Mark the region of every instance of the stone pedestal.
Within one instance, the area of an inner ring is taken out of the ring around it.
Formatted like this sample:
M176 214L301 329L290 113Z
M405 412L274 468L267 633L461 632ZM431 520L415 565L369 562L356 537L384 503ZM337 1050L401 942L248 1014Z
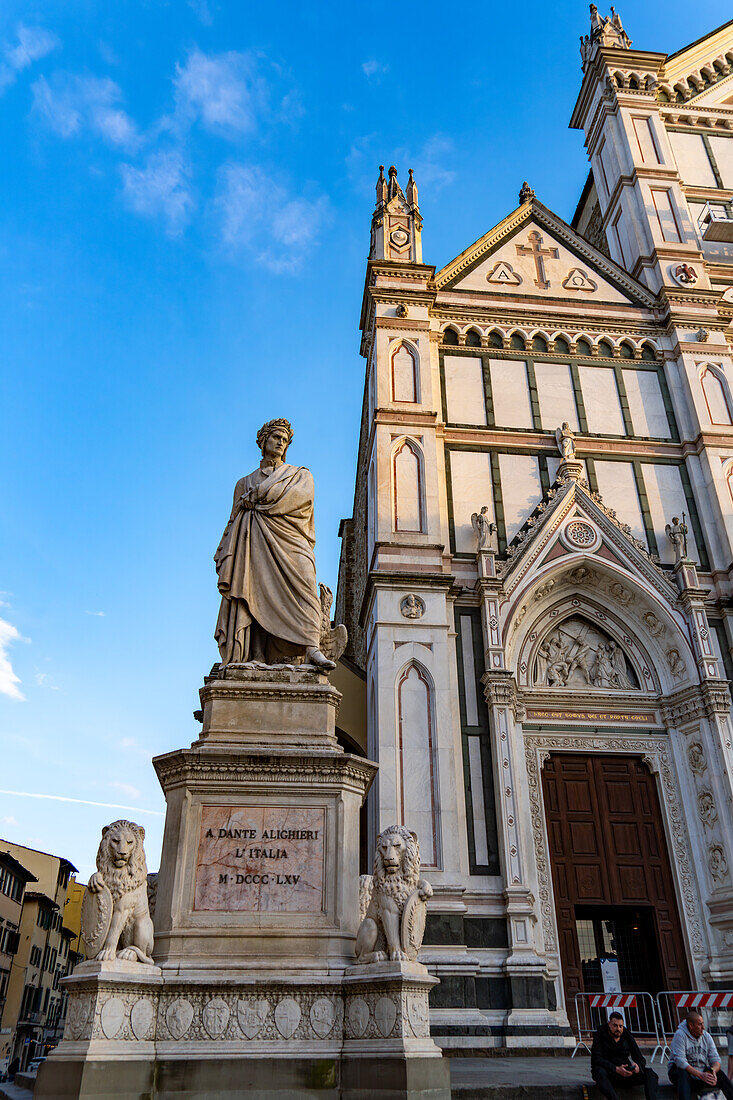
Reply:
M340 695L322 674L306 671L232 669L225 680L209 679L202 690L203 726L200 739L189 748L158 757L153 761L168 802L155 916L155 959L164 970L222 972L277 966L294 971L341 969L353 960L353 944L358 925L358 877L359 811L377 767L369 761L342 752L335 739L335 719Z
M354 967L354 944L358 926L359 812L377 767L370 761L342 752L334 735L339 693L316 670L231 668L224 678L208 678L202 690L202 734L192 746L156 758L154 764L168 803L155 909L155 967L131 963L82 964L65 983L70 1002L64 1038L38 1075L38 1097L133 1100L144 1097L186 1100L203 1097L322 1097L449 1100L448 1067L429 1035L428 992L435 981L421 965L406 962Z

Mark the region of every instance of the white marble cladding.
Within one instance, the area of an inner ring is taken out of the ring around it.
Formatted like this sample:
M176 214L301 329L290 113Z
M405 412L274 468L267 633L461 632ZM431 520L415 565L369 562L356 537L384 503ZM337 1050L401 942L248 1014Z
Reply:
M419 833L423 868L430 868L432 882L457 881L468 872L467 844L455 640L447 591L413 583L377 588L371 610L369 630L370 729L379 728L379 746L370 740L370 751L378 752L378 821L399 823ZM425 612L419 619L405 619L399 610L402 599L412 591L425 603Z

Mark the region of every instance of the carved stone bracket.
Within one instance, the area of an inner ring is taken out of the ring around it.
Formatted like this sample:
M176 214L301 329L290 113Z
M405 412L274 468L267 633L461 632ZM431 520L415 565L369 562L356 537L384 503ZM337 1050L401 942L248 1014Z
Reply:
M728 716L731 711L731 695L726 681L708 681L685 688L670 695L661 705L662 714L666 723L677 728L683 728L705 718L711 719L717 715Z

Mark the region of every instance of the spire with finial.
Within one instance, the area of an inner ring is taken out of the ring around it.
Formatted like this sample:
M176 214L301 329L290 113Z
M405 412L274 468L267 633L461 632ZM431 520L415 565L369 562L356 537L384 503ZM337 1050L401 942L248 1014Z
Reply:
M581 58L584 66L589 61L595 46L629 49L632 45L632 41L624 29L621 19L615 8L611 7L611 17L600 16L596 4L590 3L590 35L581 36L580 43Z
M519 199L520 205L535 198L535 191L531 188L525 179L519 192Z
M387 200L387 186L384 174L384 165L379 165L379 175L376 186L377 206L383 203Z
M377 200L372 222L372 233L369 259L383 259L408 263L422 263L421 238L422 218L419 211L417 187L412 170L409 171L406 195L398 182L396 166L390 166L386 180L383 166L380 166L376 189Z
M418 208L418 193L417 186L414 180L413 170L409 168L408 177L408 182L406 190L406 197L408 202L412 208Z

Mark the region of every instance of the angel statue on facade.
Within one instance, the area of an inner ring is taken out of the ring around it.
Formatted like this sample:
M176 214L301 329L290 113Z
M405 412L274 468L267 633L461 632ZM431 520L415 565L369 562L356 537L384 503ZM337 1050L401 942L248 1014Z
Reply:
M483 506L479 513L473 513L471 517L472 526L477 539L478 551L493 550L492 537L497 529L496 524L487 518L488 506Z
M558 448L563 460L567 461L571 461L576 459L575 435L569 426L568 422L563 422L562 426L556 429L555 435Z
M685 513L683 513L681 521L679 516L673 516L672 520L672 524L665 524L665 530L668 537L674 548L675 556L675 563L687 558L688 554L688 545L687 541L688 527L685 521Z

